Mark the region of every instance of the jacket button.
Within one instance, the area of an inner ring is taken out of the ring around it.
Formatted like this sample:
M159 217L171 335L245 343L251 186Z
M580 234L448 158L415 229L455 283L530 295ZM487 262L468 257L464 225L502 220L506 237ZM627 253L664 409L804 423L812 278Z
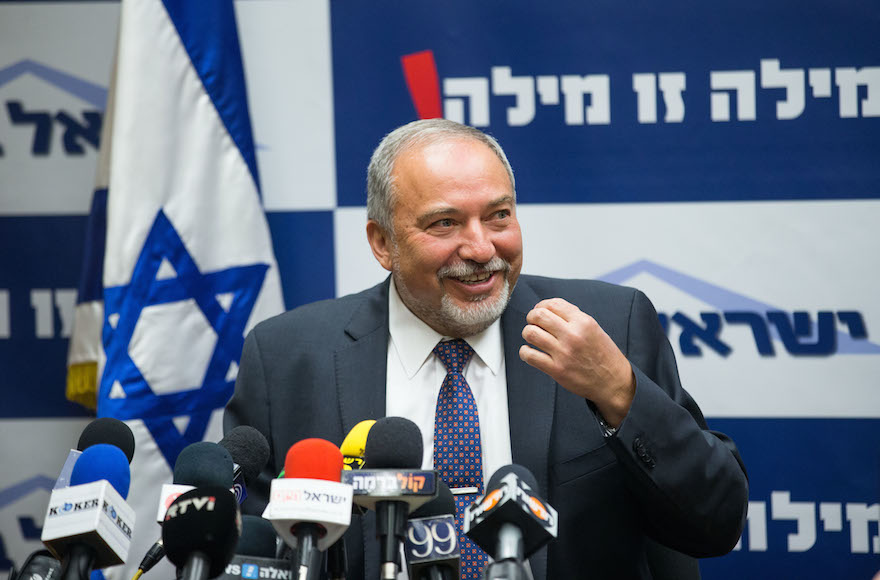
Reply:
M639 458L643 463L649 467L654 467L655 461L648 452L641 438L638 437L633 440L633 449Z

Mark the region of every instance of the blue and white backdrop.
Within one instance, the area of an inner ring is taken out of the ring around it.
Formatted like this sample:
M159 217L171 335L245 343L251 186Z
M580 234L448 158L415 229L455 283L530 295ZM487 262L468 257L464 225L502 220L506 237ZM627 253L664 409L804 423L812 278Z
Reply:
M880 304L876 294L880 276L880 10L871 0L746 3L724 0L710 4L681 0L663 4L599 1L384 2L352 0L238 0L236 5L263 196L287 307L356 291L383 279L365 241L365 169L372 147L391 128L421 116L441 115L480 127L499 138L516 171L527 273L602 279L643 288L653 300L677 354L684 383L700 404L712 427L731 433L741 449L751 477L749 520L742 540L731 555L701 563L704 578L869 578L880 566ZM64 398L65 367L119 14L116 2L0 2L0 361L3 401L0 407L0 571L36 549L50 487L89 414Z

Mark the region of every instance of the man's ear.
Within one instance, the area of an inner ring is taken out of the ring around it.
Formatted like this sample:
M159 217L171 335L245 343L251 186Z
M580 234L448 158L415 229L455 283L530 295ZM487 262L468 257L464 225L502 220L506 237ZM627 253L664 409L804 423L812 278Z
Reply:
M391 272L392 264L392 242L389 235L386 232L383 227L373 220L368 220L366 228L368 241L374 256L382 267Z

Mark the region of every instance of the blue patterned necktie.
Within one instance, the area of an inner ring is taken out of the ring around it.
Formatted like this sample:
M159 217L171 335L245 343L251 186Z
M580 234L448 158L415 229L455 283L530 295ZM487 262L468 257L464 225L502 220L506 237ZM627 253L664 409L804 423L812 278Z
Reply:
M487 558L486 554L463 533L463 512L483 491L482 456L478 410L471 390L462 373L474 351L464 340L456 339L451 341L438 343L433 352L443 363L447 371L438 399L435 419L434 440L434 466L440 476L451 489L466 487L475 487L478 493L458 494L454 495L457 511L456 523L460 548L460 580L479 580Z

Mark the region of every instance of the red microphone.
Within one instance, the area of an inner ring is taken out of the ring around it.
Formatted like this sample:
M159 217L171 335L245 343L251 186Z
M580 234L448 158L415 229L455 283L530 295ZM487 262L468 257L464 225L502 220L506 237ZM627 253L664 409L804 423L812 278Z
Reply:
M341 537L349 526L351 517L352 487L339 481L344 459L340 451L332 442L315 438L300 441L292 446L287 453L285 464L285 477L271 482L270 500L263 517L271 521L278 534L295 552L296 561L293 568L295 577L301 579L318 579L321 569L321 553Z
M285 462L285 478L299 478L316 479L339 482L343 464L343 455L337 446L326 440L318 438L311 438L302 440L293 445L288 451Z

